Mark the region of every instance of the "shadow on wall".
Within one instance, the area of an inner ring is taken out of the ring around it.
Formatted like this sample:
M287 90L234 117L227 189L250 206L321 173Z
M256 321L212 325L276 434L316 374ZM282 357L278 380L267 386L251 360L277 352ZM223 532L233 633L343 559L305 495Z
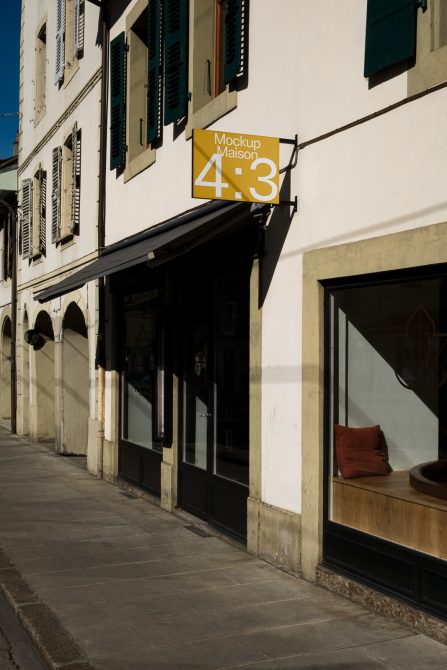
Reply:
M268 227L266 228L264 240L264 252L261 256L259 296L259 307L262 307L266 298L292 221L294 215L291 208L286 206L274 206ZM291 174L290 170L286 172L280 191L280 200L291 201Z

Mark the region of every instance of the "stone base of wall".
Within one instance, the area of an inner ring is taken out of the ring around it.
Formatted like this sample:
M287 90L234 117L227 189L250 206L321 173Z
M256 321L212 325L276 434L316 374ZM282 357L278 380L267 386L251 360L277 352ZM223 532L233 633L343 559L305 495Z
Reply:
M416 632L424 634L442 643L447 644L447 623L431 615L425 613L407 604L385 595L348 577L339 574L324 566L318 566L316 574L316 583L331 591L360 604L379 614L390 617L407 626Z
M301 519L300 515L265 503L248 497L248 520L247 551L293 574L299 574L301 567Z
M118 475L118 447L116 443L108 440L104 439L103 444L102 464L103 478L108 481L114 482Z
M160 503L162 508L170 512L174 510L176 506L176 492L177 494L176 468L170 463L163 461L161 465L161 499Z

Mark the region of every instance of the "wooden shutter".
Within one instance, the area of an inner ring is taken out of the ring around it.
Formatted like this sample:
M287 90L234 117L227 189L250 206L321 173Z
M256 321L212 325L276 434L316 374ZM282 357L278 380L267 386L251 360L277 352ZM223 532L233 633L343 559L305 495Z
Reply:
M57 0L56 13L56 43L55 66L55 84L57 84L63 79L65 59L65 0Z
M84 46L84 37L85 15L85 0L75 0L75 16L74 35L75 53L78 57L82 54Z
M13 224L13 215L8 211L7 221L6 219L4 223L4 237L3 258L2 279L5 280L12 278L12 252L13 236L15 233L15 227Z
M110 68L111 114L110 137L110 169L121 168L125 163L125 126L126 120L125 109L126 77L125 73L126 65L126 52L125 35L123 31L111 41L110 50Z
M53 149L52 158L52 221L51 238L52 244L60 239L61 229L61 188L62 166L62 147L57 147Z
M32 243L31 239L32 229L32 215L33 203L32 199L33 191L33 186L32 179L25 179L22 183L22 258L30 258L32 254Z
M43 254L47 253L46 252L46 194L47 174L45 170L40 170L39 175L40 188L39 201L39 247L38 251Z
M242 38L242 0L225 0L224 7L224 83L227 84L233 80L239 72L241 68Z
M368 0L366 28L364 76L368 77L391 65L404 61L415 56L416 44L416 29L418 0Z
M70 232L73 234L79 232L80 214L80 148L80 135L78 132L77 124L75 124L72 131L72 190L71 199L70 222Z
M161 23L160 0L149 0L148 9L148 74L147 107L147 142L151 143L159 137L160 123L160 111L161 83L160 79L161 71Z
M164 74L165 78L164 95L164 124L167 125L186 116L187 111L188 51L188 0L166 0L163 6L164 50Z

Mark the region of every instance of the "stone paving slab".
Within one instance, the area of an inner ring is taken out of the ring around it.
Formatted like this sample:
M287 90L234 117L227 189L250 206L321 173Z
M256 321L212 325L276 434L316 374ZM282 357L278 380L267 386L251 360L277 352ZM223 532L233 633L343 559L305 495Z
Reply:
M125 495L121 489L92 477L82 469L85 459L57 456L48 445L33 444L0 430L0 585L25 626L45 655L50 668L69 670L222 670L226 668L245 668L255 670L342 670L408 670L447 668L447 648L389 619L375 614L360 605L283 572L247 554L246 550L212 534L205 538L190 531L187 522L138 497Z

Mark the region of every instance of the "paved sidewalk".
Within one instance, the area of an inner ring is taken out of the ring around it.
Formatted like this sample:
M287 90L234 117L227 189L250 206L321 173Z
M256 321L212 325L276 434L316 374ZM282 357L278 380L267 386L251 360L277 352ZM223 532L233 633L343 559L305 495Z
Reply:
M49 667L70 670L214 670L233 667L248 670L419 670L445 670L447 666L447 647L313 585L286 574L217 537L202 537L186 527L188 523L139 498L128 497L117 488L94 478L81 469L82 460L57 456L45 445L29 443L0 429L0 582L12 605L47 657Z

